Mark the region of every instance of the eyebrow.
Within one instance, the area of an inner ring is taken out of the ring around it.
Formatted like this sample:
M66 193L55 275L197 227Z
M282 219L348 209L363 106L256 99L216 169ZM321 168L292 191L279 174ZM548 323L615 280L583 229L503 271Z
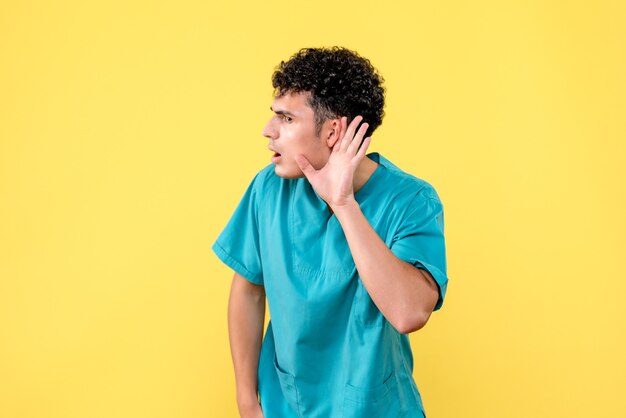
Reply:
M270 108L270 110L277 114L281 115L285 115L293 117L296 117L296 115L290 112L282 110L274 110L271 105Z

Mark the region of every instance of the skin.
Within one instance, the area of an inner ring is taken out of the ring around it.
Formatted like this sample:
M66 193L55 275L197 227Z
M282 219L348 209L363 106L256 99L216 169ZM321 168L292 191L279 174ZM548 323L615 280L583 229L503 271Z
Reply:
M375 304L388 321L400 332L407 334L425 326L436 304L438 297L438 287L430 274L396 257L373 229L353 196L368 180L379 164L365 156L372 137L363 138L368 126L359 115L348 125L346 116L324 121L319 137L315 134L314 112L307 102L308 92L288 94L274 99L271 108L274 114L263 129L263 135L270 140L268 148L282 155L275 162L275 173L284 178L306 178L342 226L361 281ZM263 416L257 397L257 373L265 310L263 287L252 284L235 273L229 303L229 331L237 384L237 399L242 418Z
M265 294L264 287L252 283L235 272L231 286L228 308L228 325L231 353L233 361L236 383L236 396L239 413L241 418L260 418L264 416L257 397L258 390L257 383L257 375L259 356L262 342L265 314Z
M263 136L269 139L268 149L275 151L281 154L275 165L275 172L278 176L288 179L306 177L299 162L305 161L314 168L323 170L323 176L317 176L313 186L327 203L335 200L333 196L327 196L325 191L329 190L330 184L323 184L328 179L333 179L342 169L343 165L347 162L352 172L344 173L350 177L340 179L341 183L348 188L339 192L347 196L356 192L364 185L379 164L368 158L364 158L366 146L364 146L359 158L351 162L346 161L347 154L337 155L330 159L331 155L346 129L346 118L329 119L323 124L319 137L315 133L314 111L308 104L309 93L292 93L275 98L270 108L276 113L267 123L262 132ZM364 124L361 128L365 132L368 124ZM362 119L359 115L358 120Z

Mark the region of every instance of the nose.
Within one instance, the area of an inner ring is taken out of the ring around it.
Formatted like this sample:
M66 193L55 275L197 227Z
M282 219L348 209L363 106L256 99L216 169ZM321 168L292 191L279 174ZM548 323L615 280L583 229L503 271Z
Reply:
M278 130L276 128L274 123L273 123L275 118L270 118L270 119L265 126L262 131L262 135L268 138L274 139L278 138L277 137Z

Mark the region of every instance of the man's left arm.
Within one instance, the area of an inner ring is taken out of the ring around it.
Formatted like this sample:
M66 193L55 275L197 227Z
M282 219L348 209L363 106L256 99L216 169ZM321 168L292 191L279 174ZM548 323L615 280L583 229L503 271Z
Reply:
M362 282L373 301L388 321L401 333L409 333L423 327L428 320L438 301L438 287L428 273L396 257L381 239L364 216L354 196L353 187L354 172L363 159L372 137L363 138L369 126L366 122L357 129L362 120L362 116L358 115L347 126L347 117L341 117L341 124L331 133L331 138L340 139L334 143L331 154L325 166L317 170L303 154L296 155L294 159L319 196L327 202L341 224Z
M438 300L438 287L431 275L426 271L418 268L396 257L368 222L357 202L354 202L335 210L335 216L341 224L359 275L368 293L375 304L389 322L400 332L406 334L420 329L426 324Z

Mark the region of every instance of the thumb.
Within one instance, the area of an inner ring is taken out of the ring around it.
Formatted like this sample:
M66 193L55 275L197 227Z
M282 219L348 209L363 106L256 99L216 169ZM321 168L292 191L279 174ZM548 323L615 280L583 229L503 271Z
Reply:
M315 169L310 163L306 157L302 154L298 154L295 156L295 160L299 167L308 179L309 178L314 174L316 170Z

